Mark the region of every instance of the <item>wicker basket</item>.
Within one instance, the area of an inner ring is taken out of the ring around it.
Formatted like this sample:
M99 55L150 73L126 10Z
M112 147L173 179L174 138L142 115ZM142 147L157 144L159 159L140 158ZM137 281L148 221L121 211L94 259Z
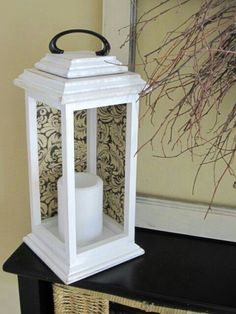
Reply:
M54 305L55 309L55 314L109 314L109 302L113 302L116 303L141 310L148 313L149 312L163 314L201 314L203 313L170 308L133 300L108 294L98 292L65 285L57 284L53 284Z
M90 314L94 313L99 314L109 314L109 301L103 298L99 297L93 297L88 291L84 290L82 294L76 289L78 288L73 288L66 286L54 284L53 286L54 306L55 310L55 314Z

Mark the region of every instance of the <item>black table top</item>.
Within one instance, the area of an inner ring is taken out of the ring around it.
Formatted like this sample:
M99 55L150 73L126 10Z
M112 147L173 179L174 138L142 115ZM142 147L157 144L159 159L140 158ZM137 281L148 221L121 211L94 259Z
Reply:
M203 311L222 314L231 313L236 313L236 243L199 238L137 228L136 231L136 243L140 245L145 251L145 255L132 260L95 275L72 284L74 286L80 287L139 300L150 302L154 302L160 305ZM23 243L5 263L3 267L5 271L19 275L57 283L61 282L59 278Z

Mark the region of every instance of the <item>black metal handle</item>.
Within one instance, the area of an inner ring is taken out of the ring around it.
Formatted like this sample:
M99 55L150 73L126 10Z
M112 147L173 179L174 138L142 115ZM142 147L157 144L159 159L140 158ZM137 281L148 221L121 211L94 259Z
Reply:
M55 35L51 40L49 44L49 51L50 49L51 53L60 54L64 53L64 50L59 49L56 44L58 39L63 36L68 34L75 33L84 33L92 35L98 38L102 41L104 48L99 51L96 52L96 55L101 56L105 56L109 54L111 47L109 43L106 38L102 36L102 35L90 30L82 29L69 29L71 30L66 30Z

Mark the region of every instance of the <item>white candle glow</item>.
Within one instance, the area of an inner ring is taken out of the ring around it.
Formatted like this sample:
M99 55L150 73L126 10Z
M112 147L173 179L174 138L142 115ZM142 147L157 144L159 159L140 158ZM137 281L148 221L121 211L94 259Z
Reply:
M101 235L103 227L103 182L101 178L91 173L82 172L80 173L75 173L75 198L76 220L76 234L77 244L87 244L85 243L91 241ZM66 209L64 208L63 177L62 177L57 181L58 193L58 227L60 239L64 241L64 214Z

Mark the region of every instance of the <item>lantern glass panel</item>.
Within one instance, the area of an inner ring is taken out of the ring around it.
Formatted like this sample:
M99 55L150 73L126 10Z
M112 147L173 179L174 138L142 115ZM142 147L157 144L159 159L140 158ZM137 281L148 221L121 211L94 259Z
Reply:
M119 223L123 225L124 221L124 197L125 175L125 160L126 116L126 104L104 107L98 109L98 140L97 163L97 174L103 179L104 185L104 212Z
M119 226L115 233L124 233L124 201L125 179L125 148L126 126L126 104L101 107L96 110L96 137L95 141L96 147L96 174L103 180L103 213L110 218L111 222ZM58 220L57 216L58 204L58 194L57 183L62 174L62 150L61 127L61 111L41 102L37 102L37 122L38 144L38 151L40 191L40 201L41 217L43 222L43 226L51 232L58 238L63 241L62 237L58 234ZM87 147L88 110L80 110L74 112L74 147L75 173L77 173L89 171L87 161L91 152ZM114 234L103 230L103 234L91 241L86 242L86 245L99 241ZM78 243L78 248L85 245Z
M58 204L57 203L57 181L62 175L62 164L61 129L61 115L60 111L45 104L38 101L37 106L37 120L38 142L39 171L40 181L40 198L41 218L43 219L55 216L57 213ZM75 150L75 171L80 172L86 170L86 111L77 111L74 113L75 129L75 136L74 140Z
M55 216L57 213L57 181L62 175L62 159L61 136L61 115L60 111L45 104L37 101L37 122L38 144L39 171L40 189L40 202L41 216L42 220Z
M81 243L77 241L77 253L90 248L92 244L101 245L105 242L111 240L111 237L124 234L124 202L125 168L125 154L126 120L126 104L120 105L105 106L95 109L90 109L86 111L86 115L80 123L75 119L75 147L74 151L75 155L75 163L79 160L78 156L81 156L81 138L86 144L87 162L83 159L87 167L85 171L95 174L101 178L103 183L103 200L102 209L103 213L102 230L97 236L90 240ZM95 212L91 218L91 224L87 229L92 231L98 227L99 214ZM82 217L83 222L83 226L86 224L85 217ZM76 173L81 171L76 164ZM77 233L79 228L77 225ZM80 147L80 150L75 148Z

